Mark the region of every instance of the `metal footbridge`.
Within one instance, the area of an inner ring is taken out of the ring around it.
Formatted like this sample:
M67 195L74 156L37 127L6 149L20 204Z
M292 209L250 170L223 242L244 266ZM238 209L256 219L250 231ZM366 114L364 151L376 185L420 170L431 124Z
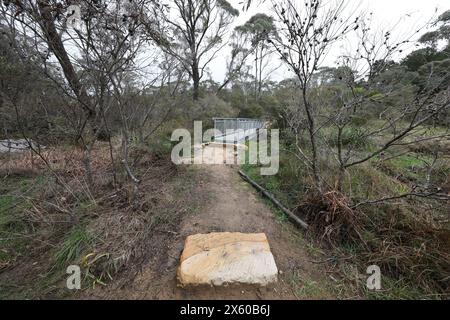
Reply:
M261 129L265 127L266 123L265 121L257 119L241 118L213 118L215 131L214 140L215 142L230 143L240 143L245 142L246 139L250 140L256 138L258 133L258 129Z

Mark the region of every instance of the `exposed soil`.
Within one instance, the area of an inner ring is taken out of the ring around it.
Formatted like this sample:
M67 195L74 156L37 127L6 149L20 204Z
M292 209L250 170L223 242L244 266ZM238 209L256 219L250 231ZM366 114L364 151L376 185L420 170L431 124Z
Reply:
M329 282L318 266L312 262L305 245L298 236L298 231L288 223L279 221L275 213L267 206L254 189L240 178L236 167L225 165L196 165L198 183L191 197L200 197L202 205L197 212L184 216L177 230L169 241L161 244L167 250L160 250L161 254L156 255L145 264L140 272L126 285L115 286L113 282L105 288L84 291L85 298L127 299L304 299L319 299L334 298L328 290L318 290L307 296L297 294L303 284L313 283L325 287L324 283ZM194 233L230 232L259 233L263 231L267 236L280 273L277 284L266 287L239 286L235 285L217 288L209 287L181 288L177 286L176 271L186 237Z

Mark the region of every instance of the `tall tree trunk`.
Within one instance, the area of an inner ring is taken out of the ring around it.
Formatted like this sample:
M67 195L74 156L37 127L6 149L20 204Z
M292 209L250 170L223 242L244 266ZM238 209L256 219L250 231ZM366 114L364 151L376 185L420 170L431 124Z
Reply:
M64 75L82 107L87 111L89 117L93 117L95 111L90 107L87 94L83 88L67 53L61 38L57 31L51 10L51 7L48 0L41 0L37 2L41 18L40 25L45 35L49 48L55 55L62 68Z
M258 66L258 47L256 47L255 54L255 98L257 101L258 97L258 73L259 75Z
M95 109L91 107L87 92L84 89L77 75L74 67L64 46L62 39L57 30L52 12L52 8L49 0L39 0L37 3L40 17L39 24L46 38L47 45L51 51L56 57L63 70L63 73L70 87L74 93L81 107L86 112L86 123L90 123L95 115ZM88 182L91 186L93 181L91 167L91 149L96 139L91 143L84 144L85 149L83 162L84 162Z
M341 192L343 191L343 187L345 175L345 164L343 158L342 152L343 150L342 137L343 127L339 126L338 129L337 143L338 147L338 154L339 168L337 185L337 189L340 193Z
M310 139L312 155L312 164L313 178L317 189L322 193L322 185L319 171L318 160L318 156L316 139L315 130L315 122L314 117L312 113L313 112L307 98L307 92L306 85L302 90L302 97L307 117L309 138Z
M193 100L195 101L199 100L200 94L200 74L197 61L194 61L194 62L192 66L192 70L193 90Z
M264 54L263 52L264 48L262 46L261 49L259 61L259 66L258 83L257 100L259 100L261 95L262 87L262 80L263 62L263 58Z

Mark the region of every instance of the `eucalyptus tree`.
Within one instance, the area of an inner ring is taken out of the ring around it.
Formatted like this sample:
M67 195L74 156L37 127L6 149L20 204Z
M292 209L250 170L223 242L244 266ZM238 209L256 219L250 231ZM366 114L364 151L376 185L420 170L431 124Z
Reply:
M243 25L236 28L236 32L240 33L244 38L250 47L249 50L254 56L255 96L257 99L260 95L264 78L263 77L264 73L271 61L270 58L273 49L268 43L268 39L276 37L276 29L273 18L263 13L258 13L253 16ZM275 70L271 65L271 70L267 73L269 74Z
M204 76L206 69L214 59L218 53L226 44L225 39L235 18L239 15L239 11L231 6L231 4L225 0L175 0L170 2L165 6L169 8L165 14L165 21L170 27L171 32L168 38L171 43L163 47L164 50L174 56L181 63L193 82L193 99L198 101L200 93L200 84L201 80Z
M440 15L434 25L439 27L436 30L425 33L419 40L420 42L428 45L435 48L438 45L439 41L445 41L446 45L450 45L450 9Z
M236 27L231 36L229 41L231 49L230 54L227 60L226 65L227 68L224 80L217 90L218 93L225 88L228 84L233 83L241 77L243 73L248 75L248 67L247 62L252 53L252 51L247 45L246 37L241 33L236 30L240 27Z
M138 67L137 62L139 55L148 43L160 43L164 40L157 31L161 29L155 14L159 12L159 2L154 0L125 1L121 0L108 1L100 0L78 1L52 0L19 0L1 2L1 13L5 24L12 32L11 42L17 52L28 45L32 45L44 65L57 65L58 74L46 74L69 98L75 108L70 116L74 117L73 122L77 132L76 142L83 147L85 155L84 160L88 183L92 184L93 180L91 166L91 152L100 134L105 130L109 131L107 112L113 107L118 107L119 111L124 110L122 102L123 92L120 92L125 75L135 71ZM126 118L120 111L121 130L128 130Z

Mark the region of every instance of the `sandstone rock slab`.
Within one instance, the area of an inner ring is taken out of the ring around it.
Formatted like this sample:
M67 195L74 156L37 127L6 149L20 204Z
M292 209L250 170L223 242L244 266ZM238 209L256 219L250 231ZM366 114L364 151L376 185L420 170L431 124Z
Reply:
M199 234L187 237L177 273L178 281L181 286L194 285L206 285L219 286L229 284L254 284L264 286L277 281L278 270L267 239L266 235L262 233L258 234L230 233L221 233Z

